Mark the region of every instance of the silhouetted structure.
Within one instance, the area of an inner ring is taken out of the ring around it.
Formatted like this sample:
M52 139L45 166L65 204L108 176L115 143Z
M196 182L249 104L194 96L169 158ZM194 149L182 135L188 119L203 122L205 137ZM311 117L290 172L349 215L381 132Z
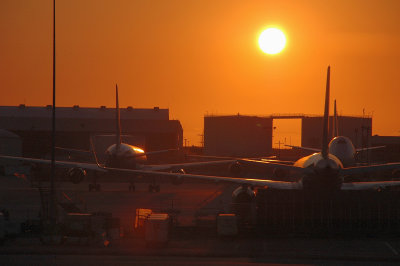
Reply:
M272 152L272 118L268 117L262 117L237 115L235 116L204 116L204 154L208 155L229 156L254 156L267 155Z
M338 117L338 132L340 136L345 136L350 138L356 148L368 147L371 146L372 124L372 118L370 117L339 116ZM322 117L310 117L304 116L302 119L302 130L301 145L307 147L317 148L321 148L322 142L321 135L323 119ZM333 117L331 116L329 120L330 124L329 126L330 136L333 136Z
M375 135L371 137L371 145L374 146L385 146L385 148L384 149L380 149L372 150L371 153L371 160L375 162L399 162L400 160L400 136L381 136Z
M77 106L71 107L57 107L57 114L56 129L57 131L56 146L88 150L90 146L89 139L91 135L108 134L115 134L115 108L109 108L102 106L99 108L84 108ZM126 108L121 108L121 125L123 134L135 136L139 139L145 139L144 148L149 151L163 149L178 148L182 147L183 132L181 124L178 120L169 120L169 110L156 107L152 109L138 109L130 107ZM33 107L22 105L18 106L0 106L0 128L8 130L20 136L22 140L22 152L24 156L43 157L50 149L51 141L51 106L43 107ZM138 145L143 146L143 141Z
M301 146L316 148L321 148L322 142L321 137L323 117L319 116L311 116L303 114L283 114L262 117L238 115L226 116L204 116L204 154L208 155L229 156L249 156L272 155L272 147L273 123L274 119L301 119L302 123L301 132ZM338 116L338 121L339 135L349 137L352 141L356 148L371 147L372 121L372 117ZM333 118L331 115L330 120L330 136L333 136Z

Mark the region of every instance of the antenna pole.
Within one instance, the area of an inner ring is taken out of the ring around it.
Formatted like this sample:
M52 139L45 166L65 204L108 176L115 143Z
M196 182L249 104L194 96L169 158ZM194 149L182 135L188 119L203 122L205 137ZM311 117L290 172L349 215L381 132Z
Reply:
M55 189L54 185L55 173L55 127L56 105L56 74L55 70L56 66L55 43L55 26L56 28L55 21L55 0L53 0L53 93L52 116L52 139L51 156L51 160L50 187L51 192L50 199L50 216L52 225L55 226L56 222Z

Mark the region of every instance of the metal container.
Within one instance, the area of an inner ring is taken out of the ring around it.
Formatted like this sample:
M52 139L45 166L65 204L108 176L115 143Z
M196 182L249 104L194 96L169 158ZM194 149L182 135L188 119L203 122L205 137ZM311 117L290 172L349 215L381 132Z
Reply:
M170 221L169 216L168 214L151 214L146 221L145 226L145 239L148 245L149 244L164 244L168 242L169 238Z
M238 232L237 218L235 214L219 214L217 218L217 232L219 236L235 236L239 233Z

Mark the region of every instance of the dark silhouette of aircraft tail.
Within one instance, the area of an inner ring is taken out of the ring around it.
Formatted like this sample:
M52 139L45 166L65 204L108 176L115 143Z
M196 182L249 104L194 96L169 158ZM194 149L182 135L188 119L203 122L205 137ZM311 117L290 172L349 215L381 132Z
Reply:
M122 144L121 137L121 133L120 116L119 102L118 91L118 86L116 83L116 140L117 150L119 149L121 142Z
M334 115L333 120L334 118L333 123L333 137L337 137L339 135L338 132L338 122L337 109L336 100L334 100Z
M329 158L328 157L328 148L329 142L328 138L329 124L329 107L330 87L330 66L328 66L327 73L326 89L325 102L324 116L323 120L322 149L322 157L325 159Z

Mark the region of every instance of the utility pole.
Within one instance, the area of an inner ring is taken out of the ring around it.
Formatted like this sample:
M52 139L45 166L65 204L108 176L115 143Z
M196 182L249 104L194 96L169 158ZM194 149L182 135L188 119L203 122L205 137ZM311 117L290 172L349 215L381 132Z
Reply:
M52 121L52 129L51 156L51 160L50 187L50 194L51 192L50 199L50 216L52 228L54 229L56 224L56 202L55 204L56 196L54 183L55 175L55 133L56 127L55 123L56 109L56 68L55 37L56 39L55 32L55 26L56 28L55 19L55 0L53 0L53 88Z

